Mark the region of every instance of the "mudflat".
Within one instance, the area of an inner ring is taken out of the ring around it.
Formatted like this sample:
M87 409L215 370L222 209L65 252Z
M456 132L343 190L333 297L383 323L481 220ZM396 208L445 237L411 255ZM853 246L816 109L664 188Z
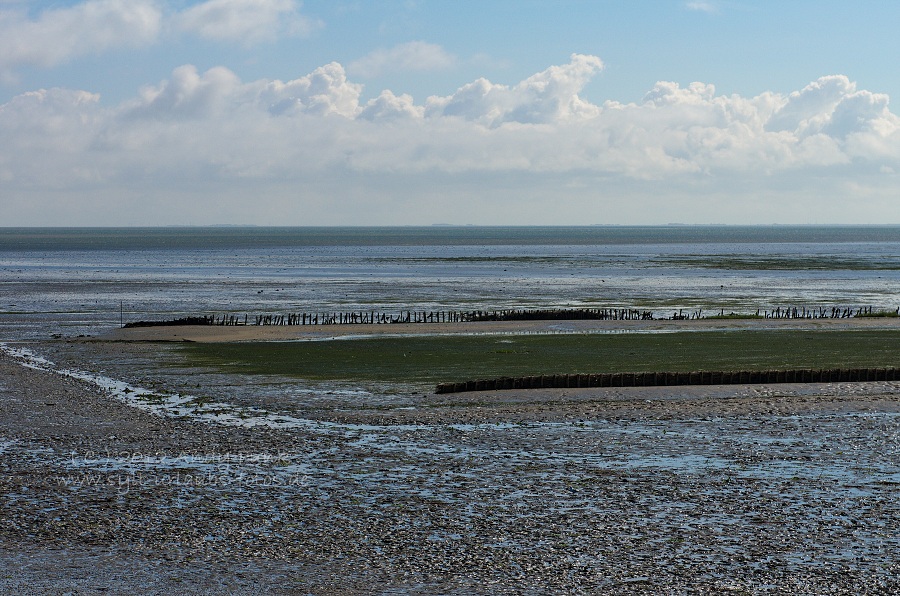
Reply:
M900 503L900 384L884 382L664 388L553 389L421 396L415 407L331 409L281 427L152 414L115 395L58 367L28 368L14 354L0 354L0 591L11 593L333 593L633 593L699 592L855 594L900 592ZM114 349L118 341L182 341L232 341L401 332L400 325L342 328L154 328L113 331L97 349ZM633 326L814 325L829 328L896 328L895 319L852 320L626 322ZM557 323L477 323L475 327L434 325L433 333L540 332ZM563 322L568 326L598 329L596 322ZM418 323L408 333L433 332Z

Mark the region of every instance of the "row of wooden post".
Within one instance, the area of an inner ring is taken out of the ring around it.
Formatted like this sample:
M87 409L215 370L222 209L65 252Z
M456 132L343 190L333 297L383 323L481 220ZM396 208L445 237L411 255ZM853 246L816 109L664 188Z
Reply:
M541 310L460 311L402 311L397 314L369 311L326 313L293 313L285 315L256 315L254 325L308 325L361 324L434 323L453 323L466 322L499 321L552 320L653 320L653 312L630 309L547 309ZM215 324L231 324L218 322Z
M830 318L834 319L839 318L851 318L861 316L871 316L875 310L869 305L868 307L861 307L857 309L833 307L829 309L825 307L819 307L808 309L804 307L798 309L797 307L779 308L764 313L764 318L785 319L794 319L798 318L811 319ZM898 308L893 314L900 314L900 308ZM761 311L757 311L758 316Z
M848 318L872 316L876 311L870 306L856 308L848 307L817 307L813 308L801 307L777 307L772 310L757 309L753 317L768 319L830 319ZM704 318L702 309L685 313L682 308L671 316L671 320L699 320ZM878 311L878 314L885 313L900 317L900 307L892 311ZM725 310L721 309L719 314L712 316L726 317ZM739 318L739 314L731 313L727 315Z
M247 325L266 326L376 324L421 323L451 323L493 321L586 320L607 320L614 321L637 320L656 320L654 311L628 308L584 308L580 309L526 309L454 311L450 310L430 311L408 310L393 314L373 310L327 313L260 314L250 320L246 314L242 316L230 314L193 316L167 321L141 321L124 324L125 327L160 326L165 325L206 325L229 326ZM755 315L746 316L770 319L829 318L848 318L873 315L876 311L871 307L848 308L826 307L807 308L803 307L778 308L770 311L757 310ZM658 320L699 320L704 318L702 310L687 312L680 310L667 317L663 317ZM892 311L877 311L877 314L900 315L900 308ZM718 317L742 317L733 313L726 315L722 309Z
M495 321L578 320L656 320L653 311L627 308L613 309L532 309L481 311L405 311L395 314L373 311L358 311L331 313L295 313L284 315L256 315L254 325L307 325L362 324L433 323L447 323ZM807 308L803 307L779 308L769 311L756 310L755 317L777 319L848 318L873 315L873 307L848 308L826 307ZM668 317L672 320L698 320L703 318L703 310L685 313L683 309ZM236 324L218 319L217 324ZM899 308L891 314L900 315ZM719 316L726 316L723 309Z

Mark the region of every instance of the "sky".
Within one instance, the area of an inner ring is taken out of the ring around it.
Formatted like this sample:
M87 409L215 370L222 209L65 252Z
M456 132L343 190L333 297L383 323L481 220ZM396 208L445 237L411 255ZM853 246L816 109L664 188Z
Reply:
M0 226L285 225L652 225L672 223L775 224L900 224L900 110L889 101L900 96L899 2L865 1L636 0L632 1L198 0L0 0Z

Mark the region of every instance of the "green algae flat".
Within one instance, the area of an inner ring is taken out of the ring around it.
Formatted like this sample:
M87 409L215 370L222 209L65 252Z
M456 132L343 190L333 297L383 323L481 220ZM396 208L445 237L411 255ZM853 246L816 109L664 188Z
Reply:
M220 369L229 373L283 375L307 379L412 383L432 383L450 380L550 374L661 371L727 370L754 370L803 368L900 367L900 330L853 330L831 331L789 330L744 330L662 333L435 336L373 337L320 341L228 343L187 343L178 347L188 364Z

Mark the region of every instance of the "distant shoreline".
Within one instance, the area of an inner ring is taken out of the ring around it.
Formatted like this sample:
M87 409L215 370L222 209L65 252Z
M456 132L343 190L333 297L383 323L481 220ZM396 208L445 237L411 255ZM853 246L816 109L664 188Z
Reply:
M224 226L220 225L104 227L0 227L0 251L85 250L154 250L336 246L416 246L420 245L475 246L527 245L556 246L767 243L791 244L814 243L900 242L900 224L662 224L640 225L632 224L532 225L475 225L459 224L437 225L423 224L406 226Z

